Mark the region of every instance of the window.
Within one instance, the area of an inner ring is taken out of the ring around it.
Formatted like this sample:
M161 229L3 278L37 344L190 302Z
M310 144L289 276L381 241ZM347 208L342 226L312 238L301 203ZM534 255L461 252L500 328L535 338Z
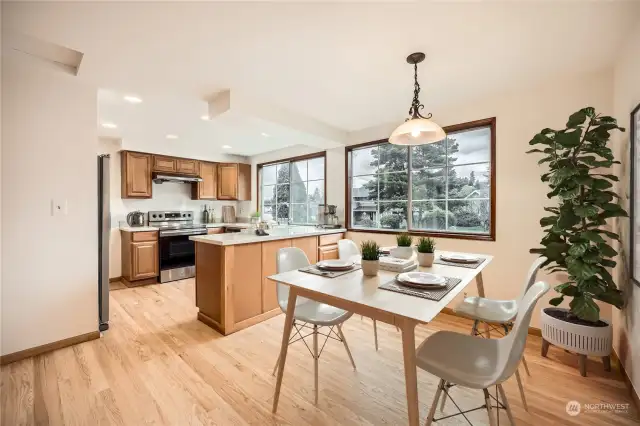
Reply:
M260 209L263 218L289 222L293 224L316 224L317 220L318 205L325 203L325 152L313 155L282 160L276 163L258 164L258 169Z
M348 227L352 230L370 230L395 232L402 230L417 234L495 240L495 190L495 118L445 128L447 139L437 143L411 147L392 145L385 140L361 145L347 150L347 160Z

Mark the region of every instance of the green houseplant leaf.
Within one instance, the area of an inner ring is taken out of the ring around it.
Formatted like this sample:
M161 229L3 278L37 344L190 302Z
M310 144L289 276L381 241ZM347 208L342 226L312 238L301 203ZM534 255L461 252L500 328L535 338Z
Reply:
M599 318L599 308L595 300L610 304L619 308L623 307L623 296L607 269L616 266L614 259L618 254L609 243L610 240L619 240L619 235L603 228L609 218L626 217L627 213L618 202L620 196L610 189L619 178L607 170L617 163L608 143L613 130L624 131L612 117L599 115L594 108L586 107L570 115L564 129L555 130L546 128L532 138L529 144L538 146L527 153L538 154L544 156L537 162L547 169L541 176L541 180L549 185L548 198L557 202L557 206L544 208L552 214L539 219L545 233L540 242L541 246L529 251L545 256L548 260L542 265L550 272L567 272L569 281L554 287L559 295L548 302L557 307L567 298L572 298L569 304L571 315L586 321L597 322Z

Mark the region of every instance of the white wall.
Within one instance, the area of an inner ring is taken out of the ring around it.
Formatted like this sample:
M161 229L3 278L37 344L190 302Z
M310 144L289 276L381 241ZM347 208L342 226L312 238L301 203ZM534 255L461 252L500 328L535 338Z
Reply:
M627 129L626 133L617 135L616 144L616 156L624 162L615 174L621 176L619 191L628 211L629 206L630 158L630 113L640 102L640 24L627 36L627 42L621 49L614 70L614 111L619 124ZM617 220L616 229L622 238L621 256L614 275L618 284L625 293L627 306L620 312L614 309L613 321L614 329L614 346L637 392L640 392L640 324L640 288L631 282L628 272L631 261L628 257L629 251L629 219Z
M97 154L110 154L110 207L112 230L110 240L110 265L109 278L121 277L121 244L119 227L121 222L125 222L127 214L132 211L139 210L143 212L158 210L190 210L196 213L195 221L200 221L200 215L205 205L209 208L213 207L219 222L223 205L231 205L235 207L237 218L247 218L251 212L251 202L247 201L242 202L230 201L203 201L191 199L191 185L178 183L167 183L159 184L153 183L153 199L121 199L121 160L119 151L123 149L121 139L98 138ZM242 162L247 161L245 157L226 155L221 155L204 159L208 161L231 162ZM157 153L169 155L166 151L154 151Z
M97 188L97 171L95 147L96 133L96 89L82 84L74 77L52 69L28 56L13 56L11 51L3 51L2 64L2 150L2 245L5 249L2 253L2 355L98 330ZM51 216L51 199L67 200L67 215Z
M562 128L570 114L585 106L592 106L604 113L612 114L612 73L607 71L595 74L579 75L547 82L543 85L505 93L496 93L492 97L474 100L443 110L434 111L434 120L443 126L492 117L497 117L496 134L497 189L496 206L496 242L447 239L437 239L438 249L485 253L495 256L495 260L484 272L485 289L487 296L495 298L515 298L520 294L526 273L535 256L529 254L529 249L537 246L543 234L539 225L539 219L545 215L542 207L554 204L545 197L549 188L539 180L543 169L537 165L537 156L524 154L529 148L528 141L544 127ZM327 186L327 201L338 205L344 222L344 174L345 166L344 147L328 151L327 160L328 179ZM375 128L352 133L349 140L352 144L387 138L397 123L393 123ZM297 147L251 158L254 164L312 152L313 148ZM362 233L349 233L348 237L357 241L372 239L379 241L382 245L392 245L395 240L393 235ZM611 317L611 308L605 305L602 309L602 317L606 319ZM532 325L539 327L539 313L536 309ZM469 294L475 294L475 285L467 288ZM557 279L549 278L550 284L555 284ZM546 300L540 303L541 307L546 305ZM554 297L552 290L547 298Z

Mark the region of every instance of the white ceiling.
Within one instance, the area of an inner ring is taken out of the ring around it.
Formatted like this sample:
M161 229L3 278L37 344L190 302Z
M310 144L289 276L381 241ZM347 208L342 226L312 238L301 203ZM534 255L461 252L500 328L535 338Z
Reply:
M335 135L404 119L412 96L412 70L404 58L413 51L427 52L427 61L420 66L421 98L427 110L437 115L438 107L462 103L495 92L540 82L559 75L600 70L610 66L627 30L640 18L640 1L595 2L472 2L406 3L227 3L137 2L27 3L3 4L3 31L7 28L85 53L77 76L99 87L99 119L118 123L117 136L149 144L171 132L180 136L178 141L220 149L221 145L233 145L232 153L251 155L306 142L313 132L302 132L294 126L303 116ZM207 100L224 90L238 91L289 113L289 127L283 120L242 119L242 110L230 117L204 122L200 117L208 112ZM122 94L137 94L145 102L134 106L122 101ZM114 132L103 130L102 136L114 136Z

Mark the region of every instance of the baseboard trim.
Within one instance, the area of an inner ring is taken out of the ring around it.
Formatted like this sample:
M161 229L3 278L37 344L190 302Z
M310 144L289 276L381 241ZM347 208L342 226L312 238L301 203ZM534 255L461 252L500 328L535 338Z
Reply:
M621 375L626 386L637 411L640 412L640 398L629 377L625 369L623 364L615 350L613 350L611 356L611 361L614 367L616 366Z
M109 282L111 283L113 282L117 282L122 280L122 278L120 275L119 277L109 278Z
M460 315L458 315L453 309L446 307L444 308L443 308L441 312L450 315L455 316L461 318L470 319ZM529 327L528 330L528 334L540 337L542 336L541 329L534 327Z
M1 356L0 359L0 365L5 365L31 357L66 347L92 340L100 338L100 331L95 331L53 342L47 344Z

